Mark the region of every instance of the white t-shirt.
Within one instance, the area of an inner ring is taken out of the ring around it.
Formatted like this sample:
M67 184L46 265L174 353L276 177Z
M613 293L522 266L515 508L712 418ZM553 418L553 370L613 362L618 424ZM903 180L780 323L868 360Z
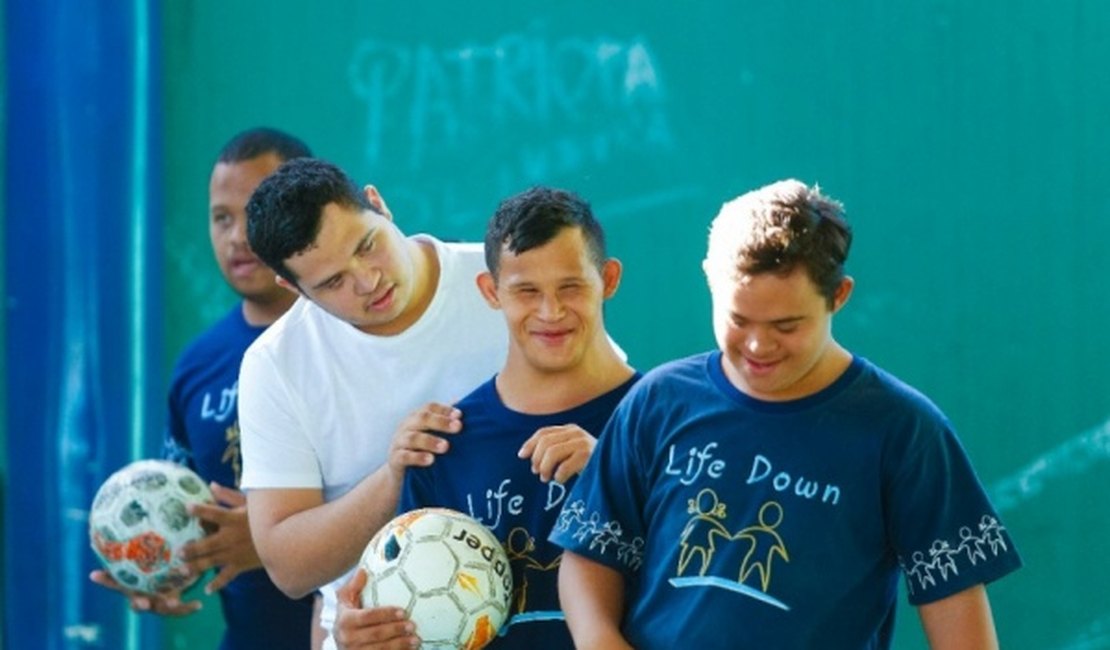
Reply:
M506 358L508 337L503 316L485 303L476 286L475 277L485 269L482 244L449 244L421 235L435 245L441 276L432 301L419 320L396 336L373 336L329 314L303 297L249 347L243 359L239 381L239 418L243 463L241 488L321 488L326 502L337 499L386 462L394 430L407 415L426 402L453 403L500 370ZM346 581L346 575L324 589L323 626L330 631L335 615L334 591Z

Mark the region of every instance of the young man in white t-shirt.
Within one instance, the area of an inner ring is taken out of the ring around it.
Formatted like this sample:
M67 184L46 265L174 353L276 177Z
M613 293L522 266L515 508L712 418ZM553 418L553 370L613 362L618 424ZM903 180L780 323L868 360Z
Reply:
M449 405L503 366L508 340L503 319L484 303L473 282L484 267L482 244L446 244L426 235L404 236L377 190L370 185L361 192L341 169L315 158L287 162L257 188L247 207L249 241L254 252L278 274L280 284L301 294L297 303L247 350L240 373L239 406L244 466L242 480L252 532L259 554L276 585L292 597L320 588L326 599L321 623L330 630L335 611L334 590L323 586L340 584L376 530L393 516L405 466L428 466L450 443L428 430L451 434L461 430L461 414ZM396 618L399 631L409 625L396 610L382 609L383 618Z

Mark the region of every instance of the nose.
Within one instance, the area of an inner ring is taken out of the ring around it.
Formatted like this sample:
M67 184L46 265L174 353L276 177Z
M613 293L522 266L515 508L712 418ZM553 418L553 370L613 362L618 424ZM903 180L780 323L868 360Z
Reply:
M367 295L373 293L380 282L381 274L380 270L363 260L357 258L352 261L351 276L353 280L356 293L360 295Z
M230 230L229 237L233 245L240 246L248 246L246 215L241 215L234 218Z
M552 292L546 292L542 297L538 312L538 316L543 320L548 321L556 321L562 318L564 314L564 308L556 293Z
M773 350L777 346L771 333L762 328L753 328L746 338L745 345L749 353L756 357L764 355Z

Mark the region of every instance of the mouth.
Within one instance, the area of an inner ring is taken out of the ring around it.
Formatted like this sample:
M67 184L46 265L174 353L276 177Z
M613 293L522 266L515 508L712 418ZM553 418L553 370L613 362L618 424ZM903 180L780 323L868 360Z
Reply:
M237 276L246 276L252 274L262 266L259 260L253 257L233 257L229 262L229 269L232 275Z
M758 361L745 357L744 360L747 367L750 372L755 375L764 375L768 374L774 370L780 362L778 361Z
M382 294L378 297L371 300L368 304L370 309L376 311L381 311L387 309L392 303L393 297L395 292L396 286L392 285Z
M544 344L550 346L557 346L569 338L574 330L568 329L561 329L557 330L549 330L533 331L531 335Z

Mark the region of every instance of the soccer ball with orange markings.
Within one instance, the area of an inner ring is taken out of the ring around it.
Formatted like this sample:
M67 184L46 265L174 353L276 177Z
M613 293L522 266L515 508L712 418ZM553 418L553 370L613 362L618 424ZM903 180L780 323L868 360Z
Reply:
M423 648L478 650L491 641L507 618L512 587L512 576L506 552L491 531L479 522L461 512L440 508L425 508L402 514L385 525L369 543L359 563L368 575L367 585L362 593L363 607L392 606L404 608L414 624Z
M190 469L167 461L155 460L140 460L126 466L108 477L96 494L89 515L89 531L91 546L104 567L118 583L131 590L152 594L185 588L197 578L183 575L179 552L185 544L204 536L205 532L198 519L189 515L185 507L190 503L213 502L213 497L207 485Z

